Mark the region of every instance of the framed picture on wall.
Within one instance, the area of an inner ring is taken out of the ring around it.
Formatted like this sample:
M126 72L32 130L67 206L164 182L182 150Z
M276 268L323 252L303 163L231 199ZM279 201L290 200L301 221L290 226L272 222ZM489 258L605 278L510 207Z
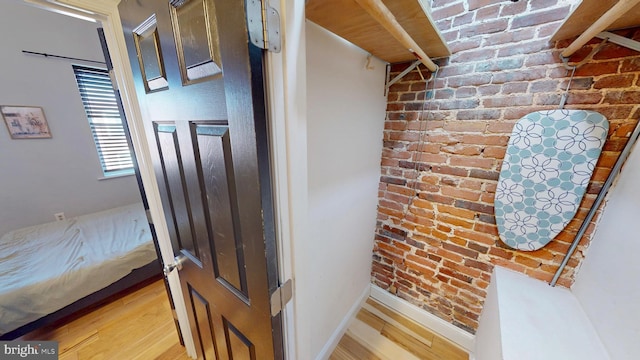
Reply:
M0 108L4 120L12 139L26 139L47 138L51 138L51 134L42 108L34 106L14 106L2 105Z

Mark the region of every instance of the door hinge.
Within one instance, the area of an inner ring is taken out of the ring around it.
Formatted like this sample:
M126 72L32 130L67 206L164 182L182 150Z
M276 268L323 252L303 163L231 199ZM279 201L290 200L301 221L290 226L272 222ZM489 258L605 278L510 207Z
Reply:
M290 279L283 284L274 291L271 296L271 315L275 316L282 311L282 310L286 305L292 298L293 292L292 280Z
M247 23L250 41L259 48L278 53L281 49L280 17L278 11L271 7L266 0L247 0Z
M117 81L116 80L115 73L113 69L112 69L108 71L108 74L113 87L114 91L118 91L119 90Z
M153 222L153 219L151 213L149 209L146 209L145 211L146 217L148 221L149 224L151 225L155 224Z

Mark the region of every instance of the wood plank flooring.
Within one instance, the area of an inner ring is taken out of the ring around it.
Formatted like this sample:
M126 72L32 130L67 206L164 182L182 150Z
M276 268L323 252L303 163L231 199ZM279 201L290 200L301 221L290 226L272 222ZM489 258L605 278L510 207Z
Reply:
M23 336L20 340L50 340L59 342L60 360L108 359L136 359L189 360L184 347L180 345L163 282L159 280L143 288L105 305L90 313L67 324L57 327L46 327ZM330 360L468 360L469 356L464 350L433 332L410 320L372 299L368 299L332 354Z
M180 345L178 335L173 320L169 303L163 282L159 280L143 288L105 305L67 324L57 327L46 327L25 335L19 340L50 340L59 342L59 360L108 359L141 359L184 360L189 359L184 347Z
M347 331L330 357L330 360L435 360L469 360L469 354L450 341L429 330L378 302L370 298L358 313L356 318Z

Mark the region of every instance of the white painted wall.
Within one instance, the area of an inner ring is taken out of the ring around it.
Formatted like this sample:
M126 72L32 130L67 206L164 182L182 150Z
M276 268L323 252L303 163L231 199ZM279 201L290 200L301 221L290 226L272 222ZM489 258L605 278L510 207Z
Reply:
M367 53L312 23L306 22L306 54L308 205L308 239L296 239L296 246L303 246L309 262L305 263L309 296L310 303L303 311L309 312L311 334L310 357L301 356L300 358L314 358L327 356L336 340L341 336L348 318L358 307L363 297L369 295L371 258L376 217L377 193L380 174L380 160L386 101L384 96L385 64L374 57L371 63L372 69L365 69Z
M640 233L638 227L638 220L640 213L640 151L636 145L619 176L617 184L610 190L609 199L572 290L590 319L612 359L625 360L637 359L640 353L640 312L637 307L640 302L640 262L637 257L640 252Z
M100 181L102 173L75 81L70 61L49 59L21 54L23 50L41 52L97 60L103 59L96 31L97 24L83 21L38 9L12 1L1 1L0 6L0 38L0 105L30 105L43 107L53 137L49 139L11 140L5 125L0 123L0 235L10 230L54 220L54 213L63 212L69 217L137 202L140 198L134 176Z

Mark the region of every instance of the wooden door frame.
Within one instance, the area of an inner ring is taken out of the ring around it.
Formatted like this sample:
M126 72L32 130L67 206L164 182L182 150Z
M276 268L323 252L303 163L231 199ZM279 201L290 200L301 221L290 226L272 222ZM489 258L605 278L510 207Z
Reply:
M293 238L302 238L307 207L306 172L306 138L298 135L306 132L306 93L299 88L307 84L303 75L300 80L300 60L304 63L304 41L295 41L289 52L285 41L280 54L268 53L265 60L265 68L268 111L270 119L269 139L272 155L273 187L279 272L281 284L287 279L294 279L294 255ZM102 22L115 73L115 79L122 96L123 104L143 183L161 251L163 263L173 263L173 252L149 149L153 139L147 139L143 121L145 115L141 111L135 89L132 71L128 59L126 45L117 5L121 0L22 0L43 9L61 13L76 14ZM283 311L283 333L286 358L295 360L308 339L302 339L296 330L301 330L305 327L296 316L295 308L297 301L295 294L294 299ZM174 271L169 276L168 280L188 355L195 359L196 351L181 288L178 271ZM271 6L289 15L282 19L283 32L296 34L297 39L304 36L304 3L293 0L271 0ZM287 22L297 25L287 30ZM296 264L304 263L296 260Z

